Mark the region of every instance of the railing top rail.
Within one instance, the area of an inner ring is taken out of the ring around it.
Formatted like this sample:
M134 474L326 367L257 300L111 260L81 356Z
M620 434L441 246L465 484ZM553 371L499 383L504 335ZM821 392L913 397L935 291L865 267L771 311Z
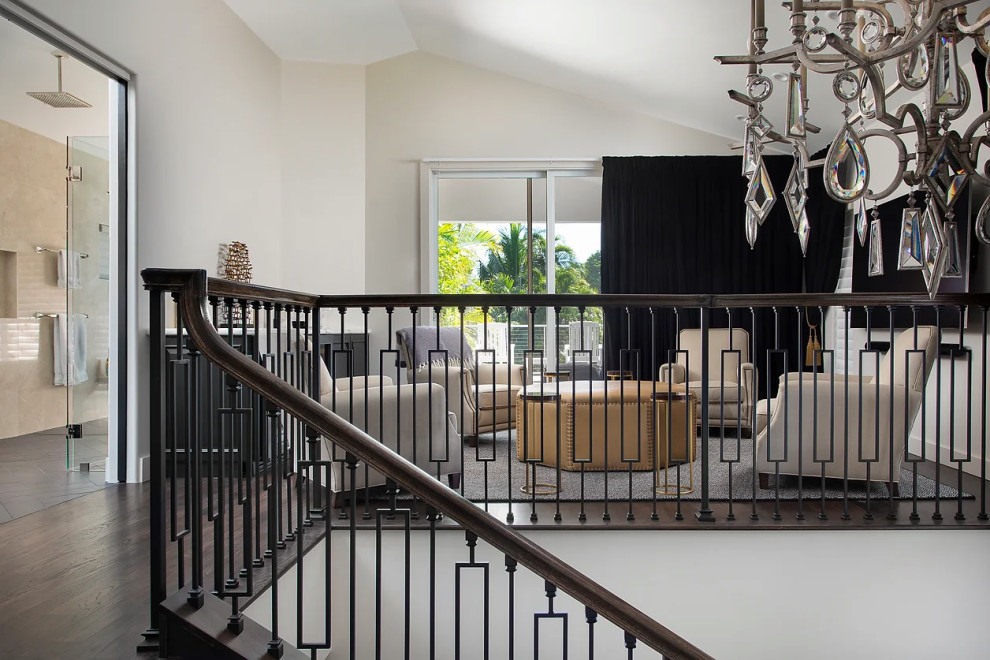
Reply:
M209 278L207 284L209 297L244 299L266 303L309 306L334 309L393 308L476 307L502 308L555 307L567 308L596 307L683 308L820 307L858 307L971 306L990 307L990 293L940 294L931 300L926 294L884 293L803 294L799 293L753 294L533 294L414 294L334 295L318 295ZM179 291L194 270L147 269L142 272L147 287Z
M429 505L460 523L463 527L598 613L648 646L669 657L703 660L711 657L634 607L444 485L416 466L353 426L274 374L230 346L217 334L209 319L206 271L172 271L169 277L145 270L147 284L173 290L182 278L179 303L190 335L204 355L223 370L282 409L286 409L316 432L331 439L346 451L422 498Z
M209 278L207 286L208 296L223 299L244 299L266 303L289 305L319 306L320 296L289 290L235 282L217 278ZM147 289L154 288L176 292L180 291L192 275L202 271L191 269L145 269L141 272Z

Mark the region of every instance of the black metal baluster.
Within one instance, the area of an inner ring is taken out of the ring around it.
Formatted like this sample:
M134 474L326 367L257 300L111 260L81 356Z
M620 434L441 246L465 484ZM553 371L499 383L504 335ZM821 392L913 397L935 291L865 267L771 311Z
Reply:
M913 522L921 521L918 509L918 464L926 460L927 394L927 386L921 390L920 417L920 430L921 436L920 443L921 453L919 459L912 459L905 450L906 460L912 464L912 511L909 515L909 520ZM918 306L912 306L913 349L918 351ZM907 425L909 412L905 405L905 448L908 444L910 430ZM923 368L927 369L926 359L922 351Z
M966 362L966 394L965 399L966 421L966 455L962 458L958 458L955 446L955 414L950 419L950 461L956 462L957 474L957 509L954 519L958 521L966 520L963 511L963 464L972 461L972 405L973 399L972 376L972 352L965 347L964 338L964 329L966 316L963 306L959 305L957 309L960 321L959 328L958 344L959 348L951 353L951 374L952 384L950 390L950 410L955 411L955 391L957 358L964 358Z
M280 659L284 653L284 644L279 635L279 596L278 573L278 551L286 546L278 541L281 526L281 506L280 502L281 464L277 458L280 452L280 411L275 404L266 400L265 409L269 431L271 464L271 485L268 490L268 527L271 577L270 578L271 602L271 629L272 635L267 645L269 655ZM329 537L326 542L329 547L330 541Z
M803 436L804 428L803 420L804 406L804 375L802 370L798 372L798 432L799 440L797 444L798 486L796 520L801 521L805 520L803 494L803 466L804 440ZM797 305L796 310L797 316L796 335L798 342L798 362L799 370L801 363L800 359L801 339L805 321L803 307Z
M720 393L723 421L721 425L721 441L719 461L728 464L728 488L729 494L726 520L731 521L735 520L733 505L733 467L740 462L743 428L742 403L744 386L749 391L751 400L757 393L745 381L746 377L743 371L742 349L735 346L732 308L726 308L727 319L728 323L729 349L721 351L722 361L720 366L722 377L720 385L723 389ZM734 354L736 363L736 381L737 385L736 418L737 423L736 430L735 458L726 458L725 453L724 392L725 359L727 354ZM755 436L756 430L754 425L750 432Z
M534 660L539 660L539 644L540 622L545 619L560 619L562 623L562 659L566 660L568 655L568 614L565 612L555 612L553 600L556 597L557 587L548 581L545 581L545 591L548 602L546 613L534 613L534 652L533 656Z
M941 434L942 426L941 422L942 410L942 361L936 352L935 364L936 375L935 438L935 507L931 518L936 521L941 521L943 517L940 510L941 504ZM942 330L941 317L942 305L935 305L937 345L941 345Z
M987 444L987 433L988 429L987 420L988 382L987 375L989 366L987 353L988 347L988 312L990 306L981 305L983 321L981 330L982 360L981 376L982 380L981 431L981 460L980 475L981 479L980 492L980 502L981 506L978 519L984 521L988 520L987 505L987 490L986 486L987 480L986 468Z
M561 479L561 468L562 458L560 412L561 408L560 395L560 371L559 367L560 347L560 325L559 318L561 310L561 306L554 306L554 319L555 341L553 362L558 375L554 378L557 403L554 408L555 416L555 475L556 479L555 500L555 512L553 518L555 522L560 522L562 518L560 504L560 497L562 488Z
M821 473L820 500L820 507L818 519L823 521L828 519L826 511L825 481L826 477L826 463L834 463L835 441L835 419L833 414L835 403L835 361L834 350L816 350L813 355L813 403L813 460L820 464ZM826 459L819 459L818 411L819 407L819 364L824 369L824 353L829 353L830 358L829 395L829 453ZM820 317L824 331L824 308L819 307Z
M871 469L873 462L878 460L879 436L880 366L879 352L872 349L872 307L866 306L866 335L870 348L859 351L859 363L860 385L858 389L858 405L857 462L866 464L866 492L864 520L873 521L871 502ZM873 353L875 357L874 399L875 403L874 420L874 430L876 449L873 459L869 459L864 456L864 440L863 436L864 414L863 397L866 384L862 377L864 372L863 365L863 357L865 353Z
M758 434L757 429L757 412L755 404L752 409L752 432L751 436L753 465L750 521L759 521L757 509L757 486L758 482L757 465L758 452L757 445ZM750 353L755 366L759 357L757 351L758 323L755 307L749 307L752 332ZM770 409L770 374L766 372L767 384L766 398L768 403L767 414L767 427L764 431L768 448L770 443L769 423L772 411ZM754 396L758 396L759 389L759 382L758 373L754 373Z
M483 659L488 660L490 651L490 639L489 635L490 617L490 611L489 566L487 562L477 562L475 552L478 536L470 531L465 531L466 544L469 550L469 561L455 563L454 639L454 659L459 660L461 656L461 574L464 569L481 568L484 580L483 597Z
M510 524L514 522L513 502L511 449L507 448L507 507L506 522ZM507 305L505 308L507 321L507 334L510 352L507 373L507 391L512 392L511 381L513 368L511 350L512 324L512 316L513 308ZM494 384L495 382L495 365L493 358L492 371L493 376L492 381L493 393L492 391L493 400L495 400ZM524 387L530 379L529 375L526 372L524 359L523 383ZM493 459L495 456L495 448L496 444L493 439ZM478 392L476 391L476 402L478 399ZM512 403L510 400L510 416Z
M139 652L157 650L159 646L159 605L167 596L166 547L165 533L166 527L165 466L165 414L166 401L165 372L167 359L165 333L165 298L161 289L149 286L150 308L149 320L150 330L150 363L149 367L150 395L149 428L151 475L150 509L149 604L149 627L142 633L143 641L136 646Z
M633 660L634 656L634 651L637 645L637 641L635 637L631 634L627 632L624 632L624 638L625 648L628 649L628 660Z
M589 421L588 434L589 454L587 460L578 459L575 448L574 461L580 465L580 507L578 517L579 522L585 522L587 518L585 507L585 488L586 466L593 456L593 440L592 435L594 406L589 406ZM580 349L582 356L588 350L589 368L588 380L589 398L590 402L593 384L592 363L590 349L585 348L585 337L584 328L586 307L579 307ZM577 380L576 375L577 365L575 352L573 350L571 359L575 372L571 377L572 387L572 402L576 401ZM575 427L576 406L572 403L571 410L571 427Z
M895 341L895 326L894 321L896 309L893 305L887 306L889 322L889 361L890 365L889 374L890 391L889 396L889 420L888 477L887 485L888 493L888 510L886 520L896 520L894 488L895 490L895 479L899 479L899 475L894 474L895 454L894 448L895 442L894 432L895 420L894 390L895 384L894 376L896 356L894 351ZM905 393L905 412L908 406L907 387ZM907 452L907 442L905 442L903 451ZM910 373L908 369L906 364L904 373Z
M844 349L846 364L844 371L844 424L843 441L844 445L843 458L843 512L840 518L845 521L852 520L849 511L848 472L849 434L849 388L850 384L849 375L850 364L849 341L850 316L851 308L844 305L845 322Z
M254 535L255 546L252 564L253 568L260 568L264 566L263 551L261 547L262 532L261 525L262 512L261 507L261 500L264 487L264 479L262 475L265 468L265 423L262 397L256 392L252 392L253 429L256 451L256 462L254 466L254 476L255 480L254 489L254 522L255 526ZM255 299L252 304L254 315L255 332L254 347L252 359L260 365L264 364L261 345L262 322L260 313L261 303Z
M517 569L517 560L507 555L505 557L505 566L507 574L508 586L508 613L507 630L508 660L513 660L515 656L515 573Z
M701 425L701 502L696 517L699 522L715 522L715 518L710 505L709 443L710 427L709 383L710 371L710 358L709 354L710 342L709 332L711 308L707 305L700 308L701 322L701 336L702 340L701 353L702 362L701 369L702 382L701 403L702 414ZM680 475L680 463L677 470Z
M356 611L357 581L356 574L357 551L356 506L356 484L355 475L357 467L357 458L349 452L345 452L345 461L349 479L350 496L349 501L349 585L349 610L352 614L349 618L349 660L356 660L357 629L356 624L357 616L352 616Z
M651 375L651 404L650 415L654 425L654 431L650 441L653 447L653 459L654 463L652 471L651 513L650 519L655 522L659 520L658 505L659 438L660 430L657 421L657 386L658 374L654 371ZM655 309L652 305L649 309L650 319L650 359L649 363L651 370L655 370L657 365L656 344L656 336L657 330ZM589 658L593 657L593 621L589 619ZM594 615L594 611L586 607L586 616L589 612Z
M595 626L598 616L594 610L587 606L585 606L585 616L588 627L588 660L594 660L595 650Z

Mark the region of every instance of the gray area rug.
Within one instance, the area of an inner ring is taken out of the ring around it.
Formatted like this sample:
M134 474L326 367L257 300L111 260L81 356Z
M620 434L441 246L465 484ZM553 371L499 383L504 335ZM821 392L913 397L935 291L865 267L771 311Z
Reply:
M515 458L515 430L481 436L478 448L464 446L464 496L472 500L486 499L485 468L487 463L487 501L507 501L509 483L508 464L511 463L512 497L514 501L530 499L530 495L519 492L526 475L526 465ZM754 497L753 439L745 438L739 440L738 462L730 463L721 461L720 439L716 437L709 441L710 499L727 502L730 498L729 475L731 466L732 478L731 497L732 501L751 501ZM676 483L679 471L682 485L686 485L693 471L694 492L682 495L683 500L700 500L701 460L697 459L690 466L670 467L668 478L671 484ZM609 500L627 500L630 495L630 473L626 471L612 471L607 474ZM605 500L606 474L602 471L585 471L584 476L584 499L589 500ZM651 501L654 483L653 472L631 472L632 500ZM581 473L560 470L560 498L564 501L579 501L581 497ZM912 465L905 463L900 470L900 499L911 500L915 491ZM780 499L785 500L798 500L798 477L782 477L780 481ZM820 478L804 477L802 499L821 499L823 482ZM935 483L931 478L917 475L917 495L919 499L935 499ZM825 499L843 500L842 479L825 479L824 484ZM555 468L536 466L538 483L556 484L557 472ZM849 482L849 499L865 500L868 493L864 482ZM873 482L869 494L871 499L884 499L889 497L886 484ZM756 484L755 500L773 500L776 496L772 477L769 489L762 489ZM725 459L737 458L735 438L726 438ZM958 498L958 490L942 482L939 495L944 498ZM556 495L538 495L537 500L554 500ZM675 499L675 496L656 495L658 500ZM973 499L972 495L963 492L963 499ZM662 485L663 474L661 470L657 478Z

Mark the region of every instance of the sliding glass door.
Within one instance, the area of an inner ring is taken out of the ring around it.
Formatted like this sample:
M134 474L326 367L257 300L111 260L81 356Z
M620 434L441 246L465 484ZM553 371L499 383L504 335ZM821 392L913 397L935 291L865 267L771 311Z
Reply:
M583 161L581 167L554 168L494 167L453 167L428 170L427 193L428 200L426 238L431 249L427 277L429 289L441 293L597 293L600 288L600 216L601 174L595 162ZM487 345L495 351L496 361L524 365L534 376L571 361L573 350L584 348L578 362L597 362L600 351L600 310L563 309L558 316L551 307L514 310L509 317L502 308L489 311ZM465 328L477 346L484 343L480 334L481 310L468 310ZM578 339L583 329L585 340Z

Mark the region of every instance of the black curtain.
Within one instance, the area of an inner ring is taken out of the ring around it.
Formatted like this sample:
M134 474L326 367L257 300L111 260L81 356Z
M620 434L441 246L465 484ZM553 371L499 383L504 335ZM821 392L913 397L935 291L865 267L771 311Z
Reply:
M800 293L807 274L810 291L834 291L840 262L844 206L831 201L824 193L819 170L813 170L809 183L809 221L812 225L807 270L781 194L794 161L791 157L766 155L764 160L778 199L761 228L755 248L750 250L744 231L746 181L741 175L741 157L713 156L641 157L603 157L602 230L602 293L691 294L719 294ZM639 369L639 378L653 378L675 348L677 330L699 326L698 310L658 310L653 321L648 310L605 310L605 368ZM731 324L756 334L756 355L752 356L761 374L760 396L765 396L767 381L776 389L776 376L785 368L783 355L775 355L769 367L765 360L767 348L786 350L788 371L802 368L806 332L799 327L796 309L760 310L754 316L742 309L732 311ZM727 327L731 321L725 309L713 312L711 327Z

